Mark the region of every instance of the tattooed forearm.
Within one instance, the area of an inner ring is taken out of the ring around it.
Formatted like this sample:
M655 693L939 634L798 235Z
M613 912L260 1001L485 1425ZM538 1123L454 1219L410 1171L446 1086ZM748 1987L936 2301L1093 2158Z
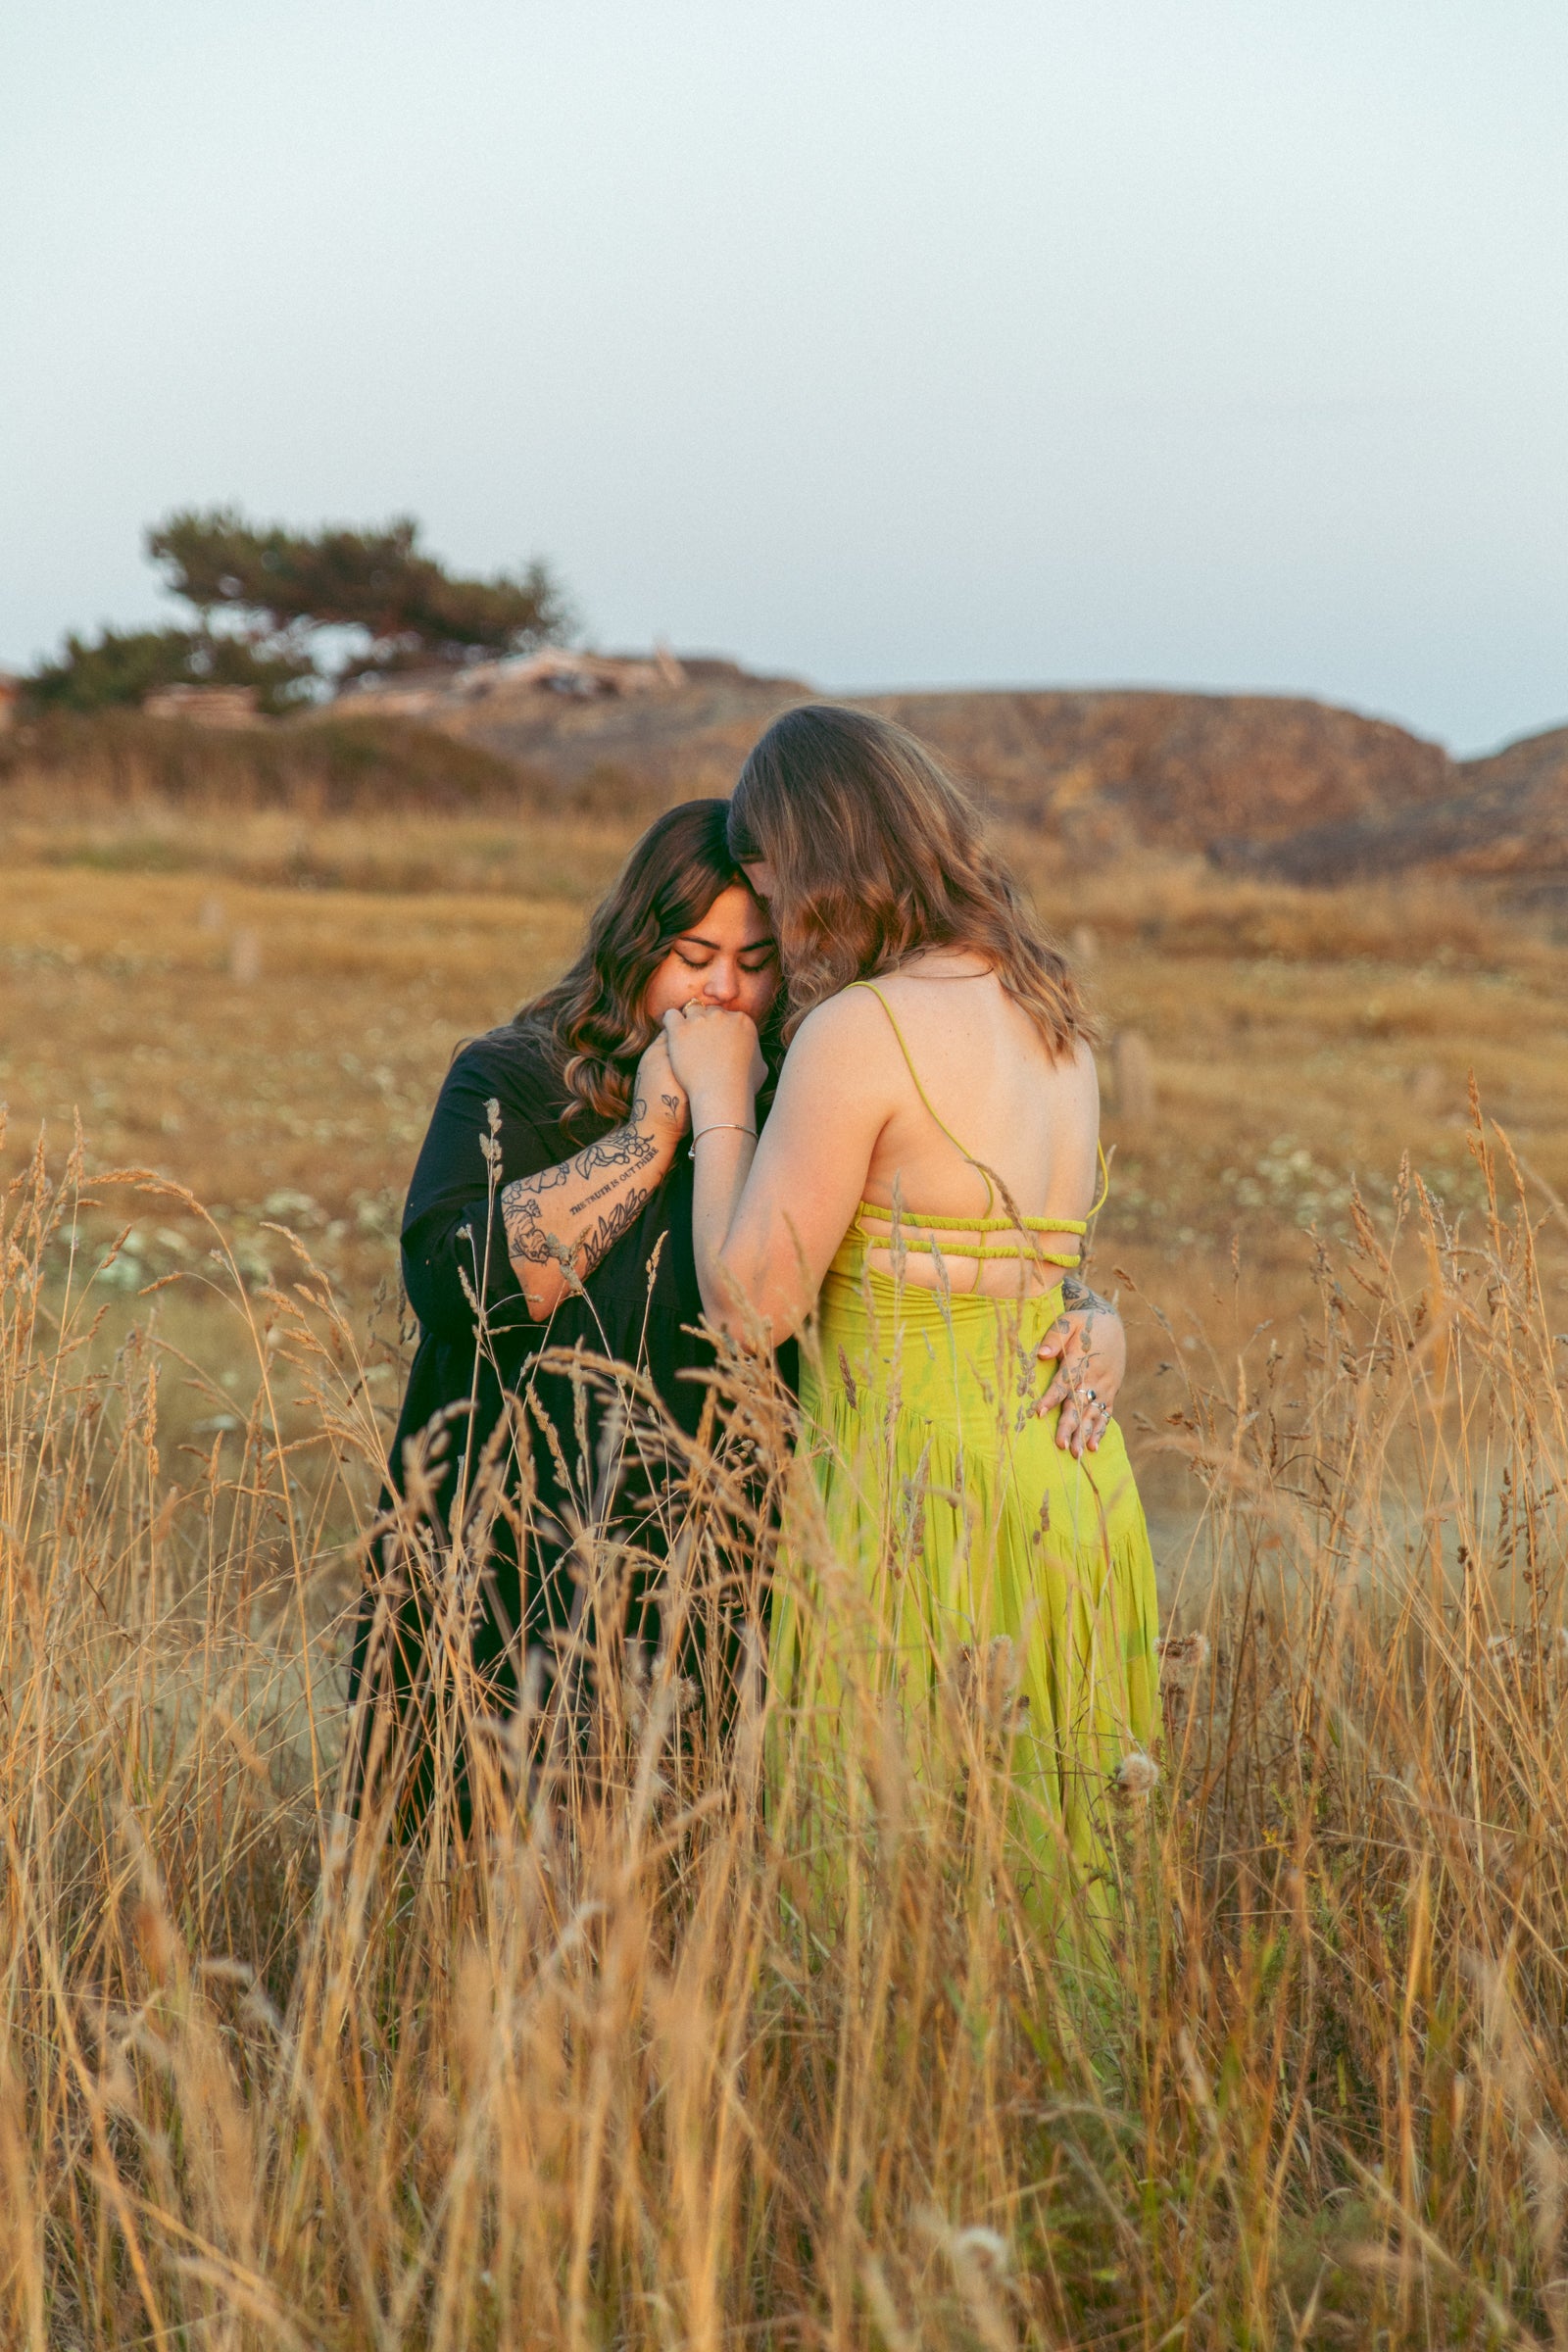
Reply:
M533 1314L549 1313L564 1288L574 1289L596 1266L646 1206L662 1175L659 1144L629 1123L591 1144L571 1158L502 1187L499 1200L509 1255L518 1272ZM562 1200L563 1189L576 1186L598 1174L608 1180ZM524 1269L540 1268L543 1277L530 1280ZM591 1213L605 1203L595 1223ZM555 1280L542 1270L556 1268Z
M651 1189L634 1188L602 1216L592 1233L584 1236L579 1246L583 1253L583 1274L590 1272L622 1235L628 1231L652 1197Z
M544 1229L536 1201L524 1200L512 1213L504 1209L510 1253L514 1260L540 1265L576 1259L579 1278L591 1273L611 1248L629 1229L653 1196L651 1188L633 1187L590 1229L578 1235L570 1247Z
M619 1180L658 1157L657 1143L631 1126L624 1126L596 1141L568 1160L551 1166L503 1187L500 1203L510 1239L514 1221L521 1227L540 1220L539 1197L603 1171L611 1171ZM568 1215L616 1188L612 1182L568 1207Z
M625 1171L642 1167L658 1156L658 1145L630 1122L591 1144L573 1157L521 1181L533 1193L541 1194L605 1170ZM641 1101L633 1106L633 1121L643 1112Z
M506 1188L502 1195L502 1210L510 1256L514 1259L538 1264L549 1263L552 1257L551 1237L543 1231L538 1201L523 1192L519 1183Z

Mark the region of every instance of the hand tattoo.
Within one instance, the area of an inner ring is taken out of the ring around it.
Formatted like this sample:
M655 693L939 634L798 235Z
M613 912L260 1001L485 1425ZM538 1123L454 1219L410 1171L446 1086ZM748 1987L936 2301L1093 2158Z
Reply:
M1094 1291L1076 1275L1067 1272L1061 1279L1062 1305L1064 1313L1080 1312L1092 1317L1096 1312L1115 1315L1117 1311L1112 1302Z

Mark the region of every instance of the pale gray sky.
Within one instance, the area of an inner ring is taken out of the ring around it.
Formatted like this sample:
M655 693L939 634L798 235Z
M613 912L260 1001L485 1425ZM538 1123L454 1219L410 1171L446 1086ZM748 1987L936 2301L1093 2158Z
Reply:
M1554 0L50 0L0 18L0 661L25 664L72 624L151 619L162 608L138 552L142 524L178 503L225 501L298 523L416 512L438 551L466 567L554 559L599 642L723 650L834 686L1140 682L1304 691L1389 713L1469 750L1568 716L1568 13Z

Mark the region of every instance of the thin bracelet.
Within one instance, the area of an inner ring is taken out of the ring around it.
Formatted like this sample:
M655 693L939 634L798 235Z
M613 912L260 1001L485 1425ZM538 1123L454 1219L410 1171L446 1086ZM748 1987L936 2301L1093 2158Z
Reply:
M714 1122L693 1133L690 1150L694 1157L696 1142L703 1136L710 1132L721 1131L736 1131L751 1136L755 1141L758 1133L756 1129L739 1122Z

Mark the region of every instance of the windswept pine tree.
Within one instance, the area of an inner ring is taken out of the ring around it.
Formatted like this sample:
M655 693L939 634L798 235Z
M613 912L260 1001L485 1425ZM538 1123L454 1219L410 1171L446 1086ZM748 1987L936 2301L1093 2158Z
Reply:
M186 624L127 632L105 625L94 640L71 632L56 659L40 663L25 686L35 705L83 711L142 704L149 695L172 686L219 685L253 689L259 709L274 713L354 678L444 666L529 650L568 634L571 613L562 587L542 563L486 579L458 576L421 545L418 523L408 515L371 528L330 525L312 532L250 523L237 509L180 510L148 530L144 547L169 591L192 612Z
M476 655L504 655L561 637L569 618L563 591L538 561L521 573L483 579L457 576L421 546L417 521L404 515L377 529L331 526L307 534L279 525L254 526L233 509L180 511L147 532L146 551L173 594L195 609L208 628L221 614L254 639L316 649L324 631L351 630L357 642L335 672L339 677L468 661Z

